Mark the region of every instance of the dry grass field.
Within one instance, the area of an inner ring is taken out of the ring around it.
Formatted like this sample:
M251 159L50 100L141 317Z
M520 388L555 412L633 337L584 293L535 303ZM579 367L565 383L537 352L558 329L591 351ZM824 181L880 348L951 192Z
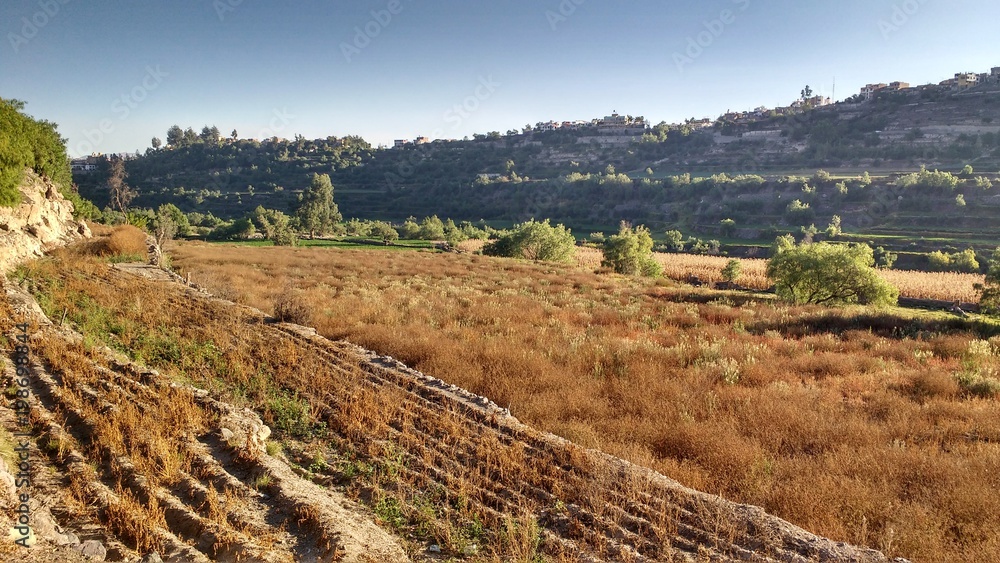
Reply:
M463 560L473 563L604 561L848 561L886 563L885 555L816 537L754 509L681 487L678 483L525 426L497 406L348 343L329 341L307 328L268 320L260 311L207 296L144 264L108 265L109 257L93 257L94 245L83 244L19 268L12 276L7 299L0 299L0 330L13 335L13 318L31 318L34 471L54 476L32 491L58 514L61 523L108 544L112 560L132 560L154 548L170 561L376 561L383 562ZM274 305L283 316L303 317L311 313L304 296L292 289ZM54 325L33 312L24 290L33 294ZM378 262L381 252L351 255L368 263ZM340 493L371 507L361 511ZM13 364L8 361L5 375L10 386ZM597 379L626 379L610 372ZM545 275L532 267L523 273Z
M265 309L291 311L327 337L344 339L397 358L422 371L490 398L529 424L650 467L695 488L759 506L815 533L920 561L1000 561L1000 404L997 400L1000 339L977 333L957 319L897 312L791 307L768 300L695 290L664 280L654 282L595 274L590 267L536 264L470 255L234 247L182 243L173 255L176 266L218 295Z
M975 303L979 301L979 293L974 285L983 283L984 275L943 272L928 272L897 270L880 270L880 275L890 283L899 288L901 297ZM664 277L685 282L692 274L707 283L722 281L721 271L730 258L717 256L687 254L655 253L654 257L663 267ZM774 284L766 277L766 259L745 258L740 260L743 269L737 283L753 290L766 290ZM576 261L580 266L594 270L600 268L602 254L600 250L588 247L577 247ZM482 249L483 241L468 241L462 244L462 248L470 252Z

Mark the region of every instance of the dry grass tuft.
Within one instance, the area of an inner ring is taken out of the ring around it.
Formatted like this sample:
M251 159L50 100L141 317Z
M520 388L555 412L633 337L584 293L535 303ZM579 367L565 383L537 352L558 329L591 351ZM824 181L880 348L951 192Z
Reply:
M312 315L310 307L308 306L299 290L288 288L275 298L274 307L274 315L279 321L302 325L308 325Z
M87 254L104 257L130 257L137 256L144 260L147 253L147 234L137 227L130 225L120 225L114 228L103 226L92 230L94 238L87 243L76 247Z

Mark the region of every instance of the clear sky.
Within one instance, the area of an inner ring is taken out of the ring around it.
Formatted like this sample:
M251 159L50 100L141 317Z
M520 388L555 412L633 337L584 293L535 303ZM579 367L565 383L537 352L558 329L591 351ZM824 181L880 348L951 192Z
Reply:
M869 83L902 80L916 84L941 81L960 71L983 72L1000 65L1000 3L995 0L621 0L304 0L284 3L260 0L3 0L0 4L0 97L25 100L30 114L57 122L72 154L145 150L153 136L164 138L168 126L217 125L226 136L235 128L241 137L361 135L375 144L421 135L449 138L522 127L539 121L589 119L618 111L658 122L717 116L727 110L789 104L807 84L820 93L842 99Z

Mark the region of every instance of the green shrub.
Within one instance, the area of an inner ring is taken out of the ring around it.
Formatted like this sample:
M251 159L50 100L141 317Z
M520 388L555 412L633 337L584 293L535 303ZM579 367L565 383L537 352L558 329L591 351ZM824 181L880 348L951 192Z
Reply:
M575 251L575 239L569 229L562 225L552 226L548 220L541 222L532 220L515 226L512 230L504 234L498 239L486 245L482 250L485 255L528 259L546 261L570 261Z

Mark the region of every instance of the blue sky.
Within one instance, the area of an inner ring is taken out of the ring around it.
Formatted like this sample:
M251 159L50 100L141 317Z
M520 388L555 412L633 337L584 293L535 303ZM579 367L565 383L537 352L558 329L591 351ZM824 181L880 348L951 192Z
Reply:
M361 135L375 144L421 135L454 138L548 120L590 119L618 111L658 122L717 116L726 110L788 104L806 84L823 94L845 98L872 81L938 82L960 71L985 71L1000 64L996 27L1000 6L995 0L702 0L698 1L504 0L305 0L284 5L263 0L4 0L0 5L0 97L25 100L28 113L57 122L72 154L145 150L153 136L164 138L167 127L216 125L227 135L235 128L241 137Z

